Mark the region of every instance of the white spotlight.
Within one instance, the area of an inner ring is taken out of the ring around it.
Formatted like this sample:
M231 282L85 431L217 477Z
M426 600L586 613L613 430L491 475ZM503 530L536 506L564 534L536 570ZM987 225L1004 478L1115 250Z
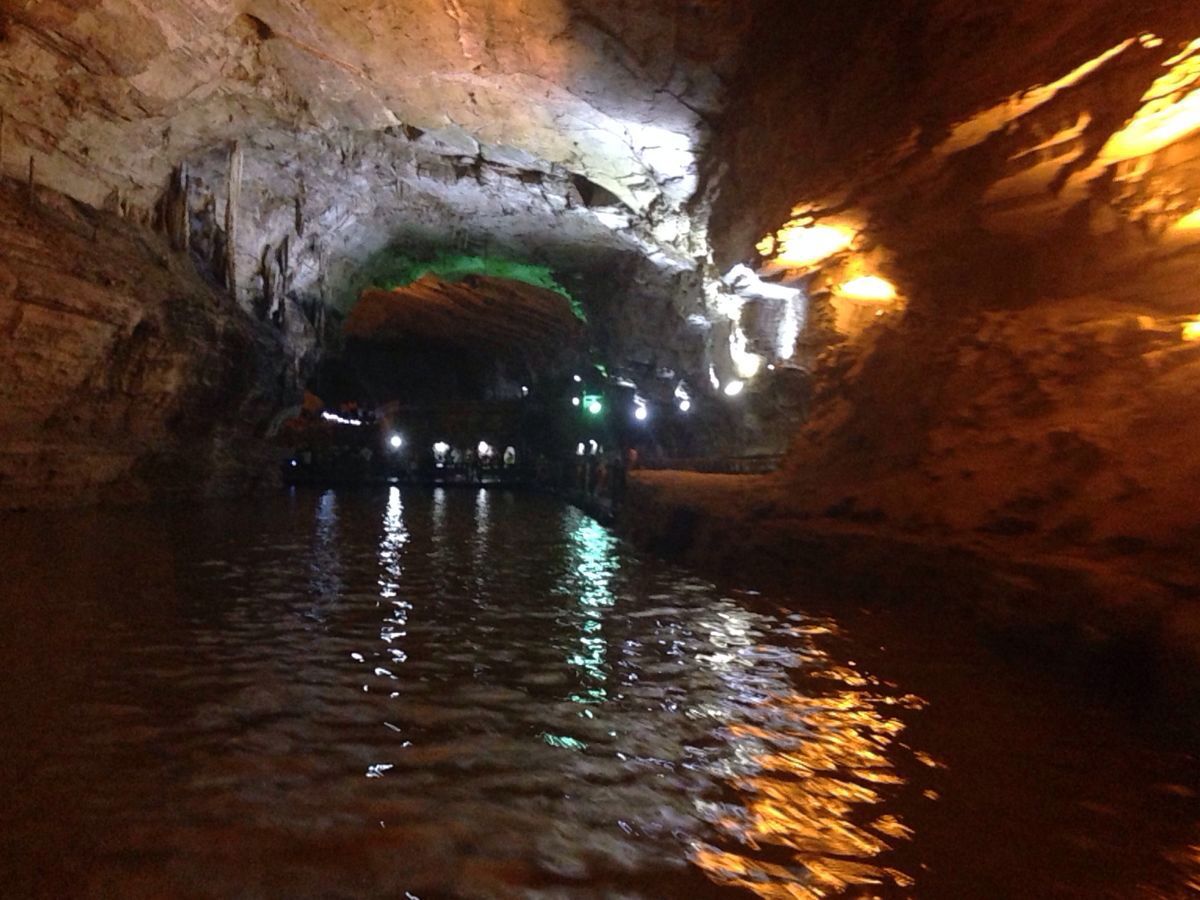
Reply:
M691 408L691 401L686 399L681 400L678 406L679 410L684 413L688 413Z
M728 397L735 397L742 393L745 386L745 382L735 380L726 385L724 392Z
M637 406L635 413L635 418L639 421L646 421L648 417L648 409L644 406Z
M575 383L582 383L583 378L579 375L577 374L573 376L573 379Z
M397 434L393 434L388 441L392 449L397 450L401 448L403 444L403 440L401 436Z
M578 397L572 397L572 405L578 408L581 404L581 399Z

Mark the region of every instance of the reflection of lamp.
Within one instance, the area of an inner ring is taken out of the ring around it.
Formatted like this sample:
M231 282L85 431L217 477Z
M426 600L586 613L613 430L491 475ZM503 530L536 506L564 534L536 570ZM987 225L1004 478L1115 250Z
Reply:
M745 382L735 380L726 385L724 392L728 397L735 397L742 393L745 386Z

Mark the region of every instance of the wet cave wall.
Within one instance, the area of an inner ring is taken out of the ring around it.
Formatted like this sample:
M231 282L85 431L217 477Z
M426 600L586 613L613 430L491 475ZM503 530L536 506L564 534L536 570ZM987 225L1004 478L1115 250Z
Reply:
M274 482L276 453L265 440L280 412L297 401L306 363L304 348L289 344L275 329L246 315L227 295L204 280L186 255L172 248L166 237L41 187L34 192L9 182L0 187L0 509L193 499L244 493Z
M1194 596L1199 587L1200 509L1192 500L1200 473L1200 354L1196 273L1200 260L1200 91L1200 10L1188 3L1014 3L826 4L803 13L804 53L795 53L792 4L779 3L753 36L759 55L743 73L711 161L723 184L711 221L719 265L758 258L755 241L792 218L853 223L856 236L850 248L805 274L815 308L827 301L825 268L844 271L865 260L899 289L903 304L867 328L830 342L816 360L812 421L795 434L782 477L759 495L752 517L760 522L801 521L812 530L854 530L932 545L957 545L1003 559L1052 558L1136 575L1149 597Z

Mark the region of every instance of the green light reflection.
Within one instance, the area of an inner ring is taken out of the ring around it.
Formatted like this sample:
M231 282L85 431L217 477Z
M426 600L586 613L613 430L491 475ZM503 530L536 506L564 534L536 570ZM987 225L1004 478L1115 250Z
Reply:
M604 703L609 697L606 684L611 673L604 627L605 612L615 604L612 583L618 567L616 553L617 541L605 528L592 519L580 516L578 523L569 536L572 568L569 588L579 599L580 612L578 650L568 657L568 663L579 671L584 684L568 699L581 704Z

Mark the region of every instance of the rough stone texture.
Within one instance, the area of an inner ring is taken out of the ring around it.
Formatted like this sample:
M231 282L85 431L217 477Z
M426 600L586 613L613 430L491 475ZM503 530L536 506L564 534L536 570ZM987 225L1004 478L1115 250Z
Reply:
M389 282L396 258L420 259L449 252L549 265L594 319L597 342L613 360L642 356L647 342L633 320L652 318L658 326L651 332L656 355L675 367L702 370L707 360L705 339L687 327L687 315L705 311L704 294L693 264L673 250L666 254L639 228L613 229L602 220L615 206L588 206L576 177L555 166L541 172L442 153L396 128L383 131L300 136L269 131L239 145L243 176L232 259L237 299L249 312L283 326L304 315L315 321L321 309L348 314L364 289ZM227 281L228 245L225 212L229 190L229 148L219 148L192 160L188 166L189 246L199 265L216 280Z
M1188 3L957 3L831 4L807 14L806 53L796 54L791 30L778 28L792 5L778 3L755 34L760 53L738 78L742 102L731 109L710 164L728 170L710 225L722 266L754 256L753 244L798 209L863 230L853 247L797 281L812 289L864 258L900 286L906 309L822 355L811 423L799 431L782 473L756 482L647 475L634 495L644 541L700 562L786 573L810 564L848 586L900 595L933 590L940 602L968 606L1003 627L1049 638L1042 647L1061 652L1066 634L1091 649L1135 648L1113 657L1113 666L1146 666L1167 682L1178 669L1196 701L1200 679L1200 509L1193 500L1200 473L1200 409L1195 388L1200 372L1195 281L1200 235L1186 220L1200 205L1200 44L1200 8ZM1137 116L1156 104L1161 128L1135 146Z
M529 362L536 370L579 348L584 330L565 297L550 290L502 278L470 275L459 282L447 282L431 274L411 284L391 291L367 290L348 318L344 329L347 336L383 341L404 339L425 340L458 346L463 353L507 353Z
M32 204L23 188L0 184L0 503L0 508L110 502L139 502L240 492L272 478L274 453L264 440L277 413L298 400L297 382L306 362L269 327L255 321L201 280L186 257L171 251L166 242L120 220L44 190Z
M720 104L722 63L736 46L747 11L738 5L699 0L687 4L534 0L499 4L482 0L426 0L288 3L277 0L142 3L131 0L7 4L3 69L19 147L39 153L58 184L72 184L94 202L117 189L144 205L155 197L173 162L198 150L280 125L307 132L406 126L423 130L425 143L462 155L559 163L603 185L639 211L667 196L678 205L694 187L696 142L705 116Z
M230 289L240 305L296 345L313 328L324 351L339 351L338 323L366 288L381 282L393 258L462 251L548 265L588 311L592 347L609 367L669 397L682 380L693 396L710 396L710 369L726 384L738 368L728 349L736 317L722 311L724 289L709 261L706 220L715 182L702 186L700 161L727 99L726 86L760 3L533 0L499 4L482 0L206 3L55 0L6 6L0 43L1 172L23 177L31 159L37 182L169 233L174 247L188 250L206 276Z
M1184 326L1200 312L1193 276L1200 259L1200 233L1176 225L1200 205L1200 114L1181 115L1179 132L1127 154L1114 139L1152 98L1187 106L1200 98L1199 11L1193 4L1027 4L1013 1L983 9L957 4L894 4L867 18L861 3L813 14L816 59L792 59L788 45L764 32L764 57L779 65L742 73L747 102L735 111L721 140L738 189L723 193L712 221L728 254L761 235L761 216L783 222L791 205L857 220L865 235L850 254L886 247L887 270L907 298L907 310L824 358L812 425L796 439L784 478L786 515L874 523L880 528L972 545L981 540L997 553L1122 557L1122 566L1169 588L1200 594L1200 509L1184 501L1200 472L1200 420L1193 389L1198 345L1184 341ZM778 179L754 181L744 175L770 160Z

